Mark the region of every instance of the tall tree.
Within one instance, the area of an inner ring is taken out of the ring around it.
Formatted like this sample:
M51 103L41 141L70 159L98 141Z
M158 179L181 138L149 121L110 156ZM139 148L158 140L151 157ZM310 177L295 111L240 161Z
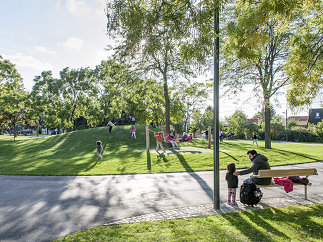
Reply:
M197 82L179 82L174 91L174 93L172 99L180 101L182 105L179 105L181 115L184 126L184 130L187 131L190 119L196 109L201 109L202 104L205 102L208 97L208 90L210 90L210 85L209 83L208 85L206 81L201 83Z
M235 11L234 20L230 21L227 26L228 36L225 41L224 49L226 54L224 58L227 60L225 67L227 75L223 78L224 82L232 88L232 90L241 89L246 84L253 84L256 95L258 94L265 104L265 148L271 148L271 134L270 130L271 104L270 99L284 86L290 85L289 97L289 101L292 105L303 104L313 99L314 95L322 85L322 15L319 14L322 9L322 1L315 0L303 1L299 0L291 1L283 1L277 0L267 1L245 0L237 0L235 3ZM236 75L231 75L233 70Z
M292 48L291 53L285 68L291 77L291 80L288 92L287 100L291 106L296 106L309 105L315 98L315 97L323 87L323 17L322 13L323 9L323 2L320 0L310 0L308 1L299 1L298 5L294 6L293 11L295 13L296 25L295 31L292 37Z
M10 123L14 131L14 140L17 135L16 131L16 127L18 123L23 121L23 117L26 111L27 94L24 90L22 79L20 75L14 65L8 60L3 59L0 55L0 116L3 121L7 121L7 123Z
M51 71L43 71L40 76L36 76L34 79L34 85L30 94L31 108L33 110L33 114L37 119L44 114L46 118L46 124L48 127L55 128L59 129L65 126L64 120L60 118L60 114L64 108L61 93L61 83L58 79L53 77Z
M122 111L129 113L136 114L136 122L147 123L150 119L160 120L162 119L161 115L165 113L163 112L164 102L161 96L162 92L162 86L154 80L151 79L147 80L141 79L137 72L130 69L129 65L122 63L118 63L112 59L107 61L102 61L101 64L96 67L95 71L95 75L100 88L100 94L98 100L98 114L105 119L118 118Z
M242 1L236 1L235 12L235 19L227 24L228 36L225 42L224 49L226 54L225 61L226 74L224 78L224 84L228 86L233 90L239 89L248 84L253 84L256 95L258 94L264 104L265 130L265 148L271 148L271 134L270 130L271 108L271 104L270 100L278 91L281 87L286 86L289 82L289 78L282 69L288 57L290 40L292 30L289 25L285 26L285 23L281 22L281 14L271 11L273 7L270 1Z
M66 119L69 123L67 126L75 128L75 119L81 116L86 117L86 107L91 98L90 97L96 95L97 89L95 84L93 75L92 71L88 68L73 69L65 68L60 72L61 91L63 99L64 105L64 111L63 113Z
M149 73L162 80L164 91L166 131L169 132L170 126L170 109L169 86L169 81L175 81L180 75L189 79L193 74L192 66L194 58L196 64L206 62L205 58L205 53L210 54L210 48L202 49L198 52L193 51L191 39L192 40L194 26L198 26L199 30L207 31L208 28L203 29L200 25L196 25L192 21L196 14L197 10L202 10L194 1L175 1L153 0L146 1L134 0L116 0L107 2L107 14L108 20L107 29L110 36L118 38L119 42L115 49L117 56L128 60L145 74ZM199 40L209 43L213 40L204 37ZM188 56L193 57L190 62L186 60ZM212 20L207 27L212 26Z

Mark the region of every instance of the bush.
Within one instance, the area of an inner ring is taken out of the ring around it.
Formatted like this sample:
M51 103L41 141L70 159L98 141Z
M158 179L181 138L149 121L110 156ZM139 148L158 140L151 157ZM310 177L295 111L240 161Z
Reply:
M320 137L316 134L310 132L306 130L287 130L288 140L288 141L301 142L320 142ZM278 140L285 141L286 139L286 132L284 131L280 131L282 132L278 132L275 136L274 134L272 138L274 140Z
M323 142L323 122L319 122L317 125L311 124L308 125L308 130L313 133L319 136L320 138L320 142Z

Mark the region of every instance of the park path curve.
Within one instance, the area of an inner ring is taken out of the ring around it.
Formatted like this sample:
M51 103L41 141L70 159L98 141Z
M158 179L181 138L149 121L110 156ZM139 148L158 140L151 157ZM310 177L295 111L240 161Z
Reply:
M114 175L94 176L0 176L0 241L49 241L88 228L104 224L113 224L160 219L195 216L207 214L239 211L247 209L260 209L268 207L276 207L300 204L323 203L323 181L322 177L323 171L323 162L312 163L295 165L285 167L304 168L317 168L319 176L311 176L310 179L313 184L309 189L309 200L304 201L304 189L299 186L295 187L293 192L286 194L283 188L263 188L264 196L261 203L255 208L245 207L240 204L234 207L225 205L227 190L224 178L226 171L220 171L220 188L221 210L212 209L213 193L213 175L212 171L154 174ZM246 176L239 177L240 184Z

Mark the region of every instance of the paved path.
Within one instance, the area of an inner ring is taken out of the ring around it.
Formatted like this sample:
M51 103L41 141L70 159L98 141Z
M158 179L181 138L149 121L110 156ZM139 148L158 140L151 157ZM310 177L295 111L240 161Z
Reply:
M245 207L240 204L236 206L229 206L225 204L227 192L224 176L224 171L220 172L220 181L221 210L215 211L212 207L213 172L168 173L164 174L151 174L92 176L73 176L66 177L54 176L50 177L24 176L0 176L0 241L47 241L76 232L83 229L105 224L111 224L194 216L209 214L238 211L248 209L256 209L301 204L323 203L323 181L322 177L323 171L323 162L292 166L301 168L308 167L316 167L320 175L310 177L313 184L309 189L309 200L304 202L304 187L296 186L293 192L286 194L283 188L263 188L264 196L261 203L255 208ZM241 176L240 183L245 178Z

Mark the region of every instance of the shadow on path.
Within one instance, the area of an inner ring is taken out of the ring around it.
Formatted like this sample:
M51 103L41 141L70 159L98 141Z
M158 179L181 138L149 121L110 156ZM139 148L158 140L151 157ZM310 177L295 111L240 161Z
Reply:
M172 150L172 151L178 158L180 162L187 172L198 182L201 187L212 200L213 198L213 191L203 179L196 173L194 171L189 165L186 161L183 155L182 155L178 152L176 150Z

